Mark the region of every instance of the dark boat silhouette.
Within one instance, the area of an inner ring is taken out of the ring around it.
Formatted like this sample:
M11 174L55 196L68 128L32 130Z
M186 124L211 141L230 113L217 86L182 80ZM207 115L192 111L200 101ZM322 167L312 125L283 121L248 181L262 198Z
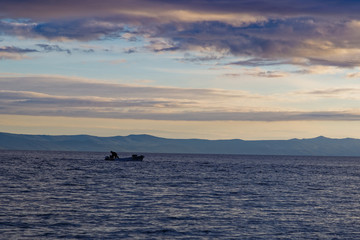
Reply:
M144 157L143 155L138 155L134 154L130 157L120 158L115 158L110 156L106 156L105 159L105 160L110 161L143 161Z

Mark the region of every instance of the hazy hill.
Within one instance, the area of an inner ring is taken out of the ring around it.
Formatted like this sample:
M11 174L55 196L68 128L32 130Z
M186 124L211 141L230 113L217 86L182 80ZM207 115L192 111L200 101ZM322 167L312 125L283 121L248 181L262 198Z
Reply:
M137 135L106 137L100 137L85 135L55 136L43 135L26 135L18 134L0 133L0 149L5 150L48 150L71 151L102 151L107 152L111 150L121 152L131 152L182 153L208 153L231 154L249 154L272 155L311 155L334 156L360 156L360 140L348 138L342 139L333 139L322 137L310 139L274 140L250 141L246 141L237 139L229 140L213 140L191 139L171 139L163 138L147 135Z

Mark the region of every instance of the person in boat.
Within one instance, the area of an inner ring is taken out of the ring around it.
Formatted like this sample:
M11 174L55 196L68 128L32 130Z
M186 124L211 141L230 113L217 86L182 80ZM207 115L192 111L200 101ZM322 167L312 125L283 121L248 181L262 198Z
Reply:
M111 159L118 159L119 158L117 153L112 151L110 151L111 155L110 156Z

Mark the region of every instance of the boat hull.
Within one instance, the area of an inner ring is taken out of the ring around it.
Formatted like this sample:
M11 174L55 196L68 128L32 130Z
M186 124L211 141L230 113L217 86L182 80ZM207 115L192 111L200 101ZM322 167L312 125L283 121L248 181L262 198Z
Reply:
M140 155L142 156L135 156L123 158L116 158L114 159L107 156L106 158L105 156L105 160L108 161L125 161L123 162L128 161L143 161L144 157L145 156Z

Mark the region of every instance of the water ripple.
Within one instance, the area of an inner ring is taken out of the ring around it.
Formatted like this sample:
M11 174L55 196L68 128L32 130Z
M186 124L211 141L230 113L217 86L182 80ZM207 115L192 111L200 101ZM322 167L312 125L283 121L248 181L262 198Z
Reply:
M3 239L198 239L360 239L360 200L360 158L268 156L194 155L146 154L145 162L115 162L101 161L106 153L60 152L0 151L1 164L0 169L0 232Z

